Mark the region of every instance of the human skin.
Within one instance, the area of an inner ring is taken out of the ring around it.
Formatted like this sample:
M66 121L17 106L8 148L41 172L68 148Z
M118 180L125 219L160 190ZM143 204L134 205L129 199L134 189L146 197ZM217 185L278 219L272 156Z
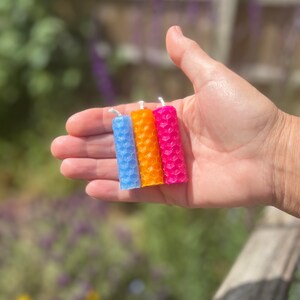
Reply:
M246 81L220 63L211 58L193 41L185 37L178 26L174 26L169 29L166 39L167 50L171 59L185 74L193 85L195 94L168 103L176 108L180 122L180 127L189 176L189 181L185 184L163 185L127 191L120 190L119 186L111 123L114 116L108 112L108 108L93 108L78 113L70 117L66 124L68 135L57 137L50 146L53 156L62 160L61 172L65 177L87 180L86 193L92 197L100 200L126 202L156 202L194 208L250 206L259 204L266 205L273 205L296 216L300 216L300 210L298 205L300 189L297 185L300 177L300 165L297 156L299 140L299 119L280 110L267 98ZM127 104L114 107L124 115L138 108L138 104ZM152 109L160 105L147 102L146 107Z

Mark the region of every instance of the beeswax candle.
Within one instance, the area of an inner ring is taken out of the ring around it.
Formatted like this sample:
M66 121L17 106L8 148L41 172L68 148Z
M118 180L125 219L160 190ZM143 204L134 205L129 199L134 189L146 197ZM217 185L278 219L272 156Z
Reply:
M163 184L163 173L161 160L160 155L154 116L152 111L149 109L145 109L144 106L143 101L140 101L141 109L133 112L131 114L135 139L140 173L141 183L142 187Z
M164 101L160 96L159 99L163 106L153 111L155 118L155 122L157 130L161 157L163 166L164 178L164 182L167 184L180 183L187 182L188 178L180 134L177 115L176 110L173 106L166 106Z
M132 123L130 116L122 116L118 111L114 109L110 109L109 111L114 113L118 116L113 119L112 124L116 153L118 168L118 173L120 184L120 189L123 190L138 188L141 186L140 182L139 171L133 132Z

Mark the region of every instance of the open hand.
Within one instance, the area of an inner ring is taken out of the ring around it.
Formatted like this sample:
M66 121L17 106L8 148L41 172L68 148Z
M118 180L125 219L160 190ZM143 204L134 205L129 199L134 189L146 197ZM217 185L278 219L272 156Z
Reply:
M213 60L193 41L183 36L179 27L175 26L169 29L167 36L167 50L172 60L183 71L193 84L195 94L185 98L167 103L176 107L180 121L182 138L188 170L189 182L185 184L164 185L127 191L120 191L119 186L111 123L114 116L108 112L108 108L97 108L85 110L70 117L66 125L68 135L59 137L53 141L51 149L54 156L62 160L61 171L64 176L76 179L83 179L87 181L86 191L88 195L103 200L129 202L157 202L192 207L217 207L246 206L259 203L270 204L274 196L274 188L272 162L277 129L280 125L283 113L268 99L247 82L221 64ZM124 115L138 108L138 104L129 104L115 107ZM159 104L147 103L146 108L154 109Z

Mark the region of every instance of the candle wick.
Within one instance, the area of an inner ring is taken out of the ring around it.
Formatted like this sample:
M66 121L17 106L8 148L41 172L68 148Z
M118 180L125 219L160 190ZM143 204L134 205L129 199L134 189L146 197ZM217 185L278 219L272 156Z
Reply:
M142 101L138 101L139 105L140 105L140 109L144 109L144 105L145 101L141 100Z
M108 112L116 114L118 116L122 116L122 114L117 110L113 108L110 108L108 111Z
M166 106L166 104L163 98L162 97L158 97L158 100L161 102L162 106Z

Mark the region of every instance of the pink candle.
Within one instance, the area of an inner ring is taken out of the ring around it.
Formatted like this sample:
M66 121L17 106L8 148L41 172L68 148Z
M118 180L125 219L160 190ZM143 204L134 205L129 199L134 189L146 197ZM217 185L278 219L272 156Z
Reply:
M180 134L177 115L176 110L173 106L166 106L162 98L159 98L163 105L163 106L153 111L155 119L156 128L157 128L160 151L162 162L164 174L164 182L167 184L179 183L183 183L188 181L188 179L184 155Z

